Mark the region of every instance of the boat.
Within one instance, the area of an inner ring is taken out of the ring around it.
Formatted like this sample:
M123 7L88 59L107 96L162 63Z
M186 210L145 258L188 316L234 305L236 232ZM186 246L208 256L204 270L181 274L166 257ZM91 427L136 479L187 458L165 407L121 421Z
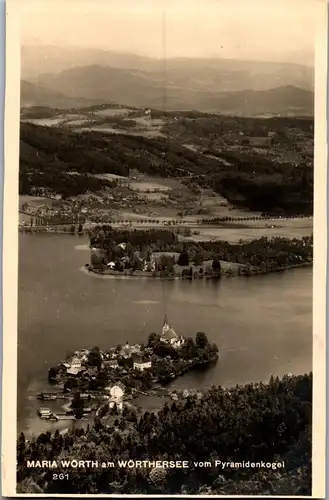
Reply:
M52 411L48 408L39 408L37 413L41 419L45 419L49 420L53 415Z
M40 393L37 395L37 399L42 400L50 400L65 399L65 395L61 393Z

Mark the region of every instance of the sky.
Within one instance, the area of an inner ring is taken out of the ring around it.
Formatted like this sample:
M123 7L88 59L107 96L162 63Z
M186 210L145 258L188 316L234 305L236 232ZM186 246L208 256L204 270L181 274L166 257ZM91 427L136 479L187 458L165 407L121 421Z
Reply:
M75 46L106 49L139 54L157 58L170 57L227 57L249 59L284 60L292 53L296 53L300 57L313 51L318 6L326 0L22 0L23 4L21 14L21 41L23 45L38 45Z

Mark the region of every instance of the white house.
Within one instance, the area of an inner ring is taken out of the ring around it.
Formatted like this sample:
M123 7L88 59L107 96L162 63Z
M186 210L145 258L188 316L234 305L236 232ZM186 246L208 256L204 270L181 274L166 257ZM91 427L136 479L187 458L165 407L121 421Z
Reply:
M168 344L177 349L181 347L184 343L185 342L183 336L179 336L175 331L174 329L169 326L166 314L164 321L162 329L162 333L160 339L160 341L164 342Z
M152 364L151 360L138 356L134 356L132 357L133 361L133 368L138 370L143 371L146 369L150 369L152 365Z

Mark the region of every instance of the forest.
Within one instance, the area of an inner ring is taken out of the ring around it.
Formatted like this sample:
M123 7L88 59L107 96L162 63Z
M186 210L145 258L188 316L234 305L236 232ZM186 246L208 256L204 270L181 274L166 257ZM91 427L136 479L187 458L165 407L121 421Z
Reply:
M112 134L96 132L79 132L61 128L39 126L27 123L21 123L20 140L20 194L30 194L31 185L35 184L39 186L43 182L45 188L50 188L60 193L65 190L65 196L76 195L79 191L96 190L108 186L104 180L93 185L92 174L110 173L127 177L132 169L149 175L169 178L190 177L192 181L204 188L210 187L234 205L275 214L313 214L313 176L312 159L308 153L300 164L276 159L250 148L237 147L224 143L219 151L210 146L208 140L211 135L206 126L199 126L199 120L187 119L189 127L194 124L197 138L206 137L208 146L205 151L194 151L184 146L179 134L174 128L168 137L149 138L124 134ZM252 125L261 129L259 133L263 134L272 128L277 129L280 125L279 119L266 120L267 125L252 118L241 120L230 117L221 117L223 130L240 128L248 133ZM299 135L293 130L300 143L303 137L312 136L312 120L291 119L288 125L297 127ZM281 152L291 149L296 149L294 135L278 133L278 139L272 139ZM215 130L214 143L220 138L220 129L217 118ZM89 174L75 182L67 174ZM214 117L202 117L202 121L208 124L214 123Z
M178 232L157 229L149 230L135 230L131 231L115 229L105 225L94 228L90 233L90 246L103 249L108 260L114 260L126 255L132 259L134 252L140 252L146 258L151 252L164 252L181 254L177 257L177 263L184 266L192 264L200 265L203 261L215 260L220 261L232 262L270 270L313 261L313 236L294 239L276 237L272 238L264 237L250 241L233 244L226 241L208 241L204 242L180 241ZM125 250L117 246L125 242Z
M228 495L240 494L261 495L311 495L311 487L312 373L298 376L286 375L281 379L271 376L269 383L252 383L228 389L216 385L204 392L201 398L191 395L186 399L166 404L156 413L146 411L133 421L129 421L124 415L110 427L104 426L98 419L85 430L76 428L63 435L57 431L53 434L46 432L29 441L21 433L17 441L17 493L76 494L205 494ZM69 480L53 481L53 470L26 467L26 460L71 460L73 456L83 460L97 460L101 463L111 459L115 464L119 460L189 460L189 469L133 468L64 469L60 466L54 472L69 473ZM284 467L257 468L237 467L218 468L213 465L216 459L238 464L244 461L273 463L284 462ZM211 461L211 466L206 468L197 467L194 462Z

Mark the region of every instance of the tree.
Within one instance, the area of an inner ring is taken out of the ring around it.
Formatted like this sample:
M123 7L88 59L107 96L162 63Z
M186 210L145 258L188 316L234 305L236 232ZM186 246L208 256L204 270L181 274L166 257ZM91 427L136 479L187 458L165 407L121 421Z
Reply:
M197 354L196 346L194 341L192 337L188 337L185 342L180 351L181 356L185 359L190 359L194 358Z
M88 364L91 366L95 366L99 369L101 368L102 362L102 358L99 347L95 346L90 351L88 355Z
M132 268L134 270L141 270L142 268L142 262L140 258L136 255L134 255L131 262Z
M20 463L24 462L24 458L26 447L26 443L25 436L23 432L21 432L19 437L17 441L17 459Z
M153 332L149 334L148 339L148 347L152 347L160 341L160 335L154 332Z
M71 405L71 407L74 413L74 415L76 418L77 419L81 419L83 416L84 403L80 395L80 392L77 391L74 395Z
M115 269L116 271L123 272L124 269L124 265L120 262L119 261L115 263Z
M196 337L196 346L199 348L204 349L208 344L208 340L206 334L203 332L197 332Z
M173 260L171 256L164 254L162 254L160 260L160 265L161 265L163 269L167 269L172 268L173 270Z
M215 273L220 274L221 270L221 263L219 259L215 257L213 260L212 267L214 272L217 272Z
M58 374L58 368L54 367L51 367L48 372L48 381L51 382L56 382L56 378Z
M171 260L168 265L167 267L167 271L169 275L174 274L175 271L173 262L171 261L173 260Z
M198 253L194 256L193 261L194 265L197 266L202 266L203 262L202 254Z
M180 266L188 266L189 264L189 258L188 254L186 250L183 250L179 256L178 259L177 264Z

